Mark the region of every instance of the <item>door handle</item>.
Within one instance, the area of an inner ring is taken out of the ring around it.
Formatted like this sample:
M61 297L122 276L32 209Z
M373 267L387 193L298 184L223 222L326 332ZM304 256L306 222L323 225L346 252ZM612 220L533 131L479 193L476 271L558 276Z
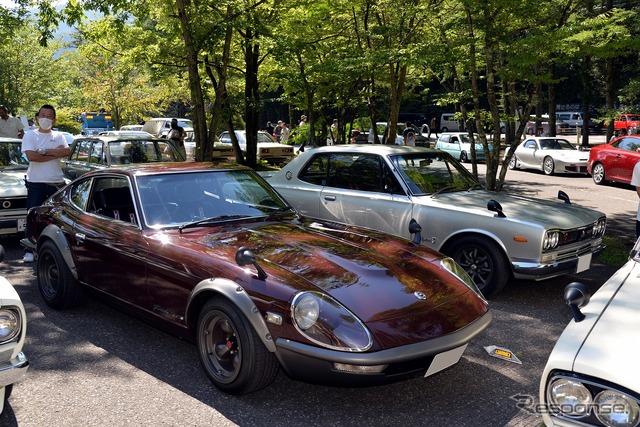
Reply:
M77 245L80 245L84 243L86 238L86 235L82 233L76 233L75 236Z
M332 195L325 195L324 198L325 200L330 201L334 201L336 200L336 196Z

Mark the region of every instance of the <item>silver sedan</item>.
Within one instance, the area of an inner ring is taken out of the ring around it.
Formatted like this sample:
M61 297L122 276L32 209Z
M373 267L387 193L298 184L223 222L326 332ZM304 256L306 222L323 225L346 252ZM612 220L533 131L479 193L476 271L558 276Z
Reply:
M443 151L418 147L372 145L344 145L307 149L268 180L297 210L308 216L368 227L410 239L449 255L463 267L486 295L494 294L503 288L510 278L540 280L589 269L593 255L601 251L606 219L604 213L571 204L566 193L558 194L565 202L521 197L486 191L460 163Z
M551 175L555 173L570 173L587 174L587 164L589 156L589 152L580 150L565 139L553 137L529 137L519 144L509 162L509 169L534 169L542 171L547 175Z

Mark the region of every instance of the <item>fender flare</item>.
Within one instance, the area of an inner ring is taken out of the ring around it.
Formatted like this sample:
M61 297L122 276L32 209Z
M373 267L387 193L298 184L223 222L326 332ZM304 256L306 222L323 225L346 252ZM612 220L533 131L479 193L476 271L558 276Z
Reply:
M63 258L70 270L75 280L78 280L78 272L72 256L69 244L62 231L58 226L52 225L48 225L41 234L38 240L37 247L40 247L45 239L53 241L56 246L59 250Z
M191 293L187 305L187 315L186 324L189 325L190 321L192 303L198 299L199 294L206 291L212 291L225 297L230 301L244 314L251 324L265 346L271 352L276 352L276 346L270 333L265 321L261 315L259 310L243 287L230 280L221 278L212 278L203 280L197 284Z

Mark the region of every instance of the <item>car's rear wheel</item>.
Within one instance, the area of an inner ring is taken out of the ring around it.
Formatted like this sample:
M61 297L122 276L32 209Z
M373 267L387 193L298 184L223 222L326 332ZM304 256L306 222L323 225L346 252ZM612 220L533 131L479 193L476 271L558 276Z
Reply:
M514 153L511 158L508 165L509 169L514 170L517 168L517 159Z
M448 132L448 128L446 126L441 128L441 133L445 133Z
M543 170L546 175L551 175L554 173L554 169L555 165L554 166L554 161L550 156L546 156L543 161Z
M595 163L592 168L592 178L595 184L600 185L602 185L606 183L605 174L605 169L603 164L601 163Z
M455 260L468 274L485 296L490 296L495 294L502 290L507 283L510 277L507 260L501 248L493 242L485 238L474 236L470 236L459 239L454 243L444 252Z
M468 162L468 156L466 152L464 151L463 150L460 154L460 162L464 163Z
M57 309L65 309L77 306L85 302L86 296L81 286L73 276L62 255L56 245L51 241L47 241L43 243L38 252L37 273L38 286L41 294L46 303L51 307Z
M207 374L216 387L227 393L234 394L244 394L256 391L269 385L277 375L279 368L278 360L263 344L248 320L233 303L221 298L213 298L204 306L198 319L197 343L200 360Z

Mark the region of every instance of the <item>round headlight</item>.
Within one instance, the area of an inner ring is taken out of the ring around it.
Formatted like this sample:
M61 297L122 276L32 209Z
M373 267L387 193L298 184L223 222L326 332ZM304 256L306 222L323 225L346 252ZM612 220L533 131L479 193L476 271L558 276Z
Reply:
M18 313L14 310L2 309L0 312L0 342L8 341L12 339L19 333L20 329L20 318Z
M298 327L303 330L307 330L315 324L319 315L319 304L318 300L313 294L309 293L303 295L296 303L294 310L293 317Z
M596 416L599 421L606 426L627 427L633 427L637 426L640 419L640 407L636 401L624 394L613 390L604 390L597 395L594 400L597 409Z
M551 382L547 392L547 397L553 411L558 412L565 416L575 418L580 418L588 416L592 401L592 396L588 389L581 383L577 381L565 378L559 378Z

